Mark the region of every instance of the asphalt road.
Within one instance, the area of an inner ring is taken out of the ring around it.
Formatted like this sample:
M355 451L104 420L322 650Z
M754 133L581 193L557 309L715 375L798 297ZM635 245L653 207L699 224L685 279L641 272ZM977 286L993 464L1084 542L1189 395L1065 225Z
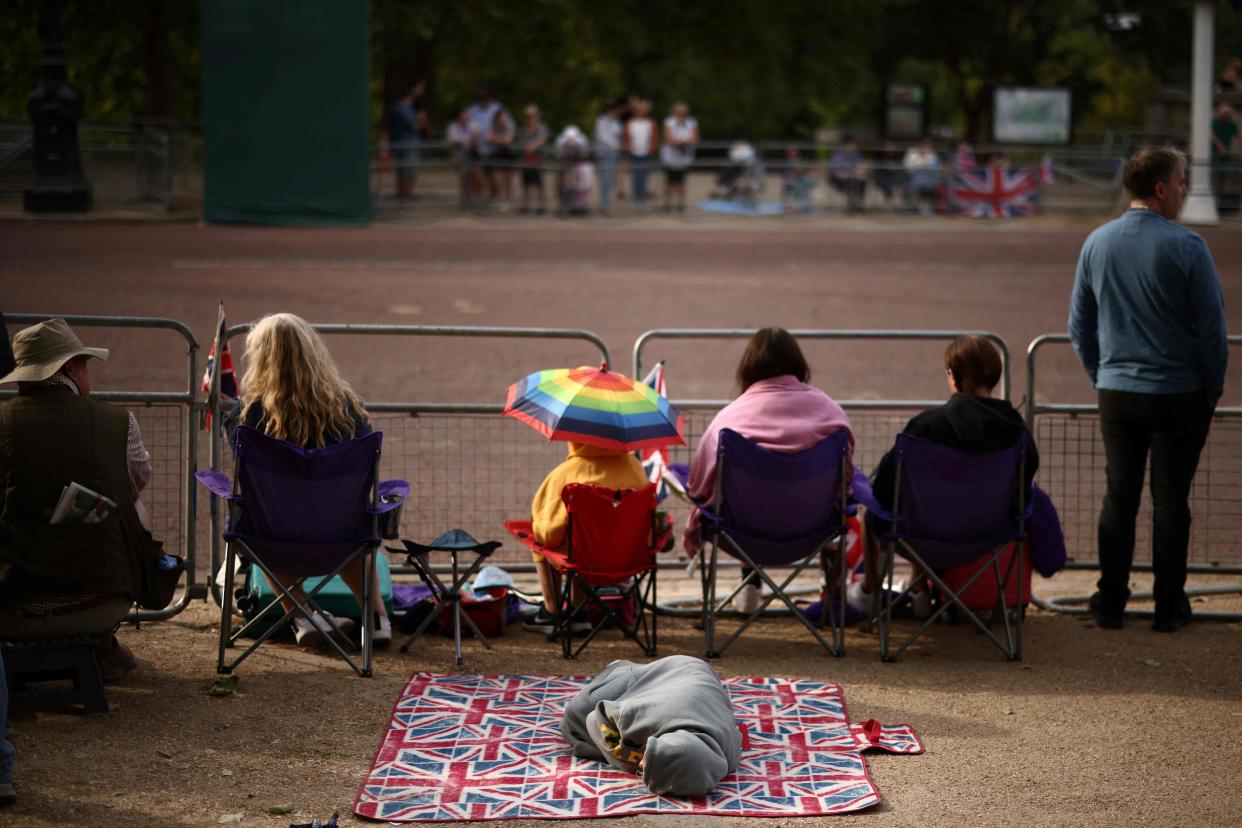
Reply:
M1012 353L1015 402L1024 395L1024 348L1039 333L1063 331L1077 251L1094 222L1058 220L984 222L959 219L643 219L609 222L460 217L358 229L302 229L143 224L6 223L0 226L0 306L4 311L165 316L185 321L206 346L220 298L234 324L274 311L294 311L316 322L575 327L598 332L612 349L614 365L629 371L631 344L645 330L667 327L754 327L990 330L1007 340ZM338 337L330 342L343 370L367 400L499 401L507 384L531 369L598 359L590 345L522 341ZM944 395L939 344L807 343L816 383L840 399L934 399ZM184 384L183 349L165 334L96 331L91 337L117 349L113 361L98 372L102 387L176 387ZM667 358L670 392L676 398L727 397L741 342L652 343L644 361ZM1232 331L1242 331L1239 299L1242 234L1230 226L1203 231L1220 269ZM1090 390L1067 349L1059 347L1040 363L1040 398L1090 399Z

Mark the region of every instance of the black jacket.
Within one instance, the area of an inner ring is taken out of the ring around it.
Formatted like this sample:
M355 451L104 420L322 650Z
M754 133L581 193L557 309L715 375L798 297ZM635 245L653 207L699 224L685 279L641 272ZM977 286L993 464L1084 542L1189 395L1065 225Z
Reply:
M1025 465L1025 473L1028 489L1039 465L1038 451L1022 417L1008 401L966 393L955 393L945 404L927 410L915 416L907 424L903 432L949 447L975 453L983 453L1004 449L1013 445L1022 433L1028 433L1028 447ZM891 508L896 480L896 462L891 449L881 460L873 475L873 495L884 508Z

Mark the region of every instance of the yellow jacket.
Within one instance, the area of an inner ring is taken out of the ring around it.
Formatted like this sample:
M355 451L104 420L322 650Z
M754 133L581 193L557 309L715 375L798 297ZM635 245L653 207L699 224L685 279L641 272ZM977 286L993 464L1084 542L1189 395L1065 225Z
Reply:
M561 498L561 490L570 483L592 484L616 488L639 488L648 482L640 462L632 453L571 442L568 446L568 458L549 473L536 493L532 503L532 529L538 543L551 549L563 550L567 543L566 532L568 524L568 516Z

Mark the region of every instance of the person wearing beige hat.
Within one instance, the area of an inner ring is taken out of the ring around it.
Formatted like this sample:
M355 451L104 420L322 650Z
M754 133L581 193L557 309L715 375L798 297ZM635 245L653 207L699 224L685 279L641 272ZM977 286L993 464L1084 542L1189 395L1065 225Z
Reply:
M0 383L18 383L18 394L0 405L0 638L30 638L111 632L141 595L162 551L143 526L137 497L150 478L150 462L133 413L91 399L90 359L107 360L109 350L84 346L63 319L51 319L18 332L12 344L16 367L0 378ZM49 522L64 488L74 482L109 498L117 505L100 523ZM117 679L136 664L133 655L112 636L103 635L97 655L105 681Z

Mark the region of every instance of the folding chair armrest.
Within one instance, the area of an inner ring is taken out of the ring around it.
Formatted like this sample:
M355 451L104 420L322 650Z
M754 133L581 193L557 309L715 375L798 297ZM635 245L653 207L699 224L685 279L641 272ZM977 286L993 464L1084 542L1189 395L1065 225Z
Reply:
M410 488L408 481L401 479L392 479L379 482L378 491L380 502L374 513L382 514L402 506L409 496Z
M194 472L196 480L217 496L227 500L233 496L233 485L230 478L222 472L211 470Z
M564 570L573 564L566 553L539 547L538 551L541 556L545 558L547 562L557 570Z
M559 555L560 553L543 546L536 541L533 532L531 521L527 520L509 520L504 523L505 529L517 540L532 551L546 556L550 554Z
M870 480L859 470L855 469L850 498L852 506L862 505L871 513L875 514L878 518L887 522L893 522L897 520L896 516L879 504L874 495Z

